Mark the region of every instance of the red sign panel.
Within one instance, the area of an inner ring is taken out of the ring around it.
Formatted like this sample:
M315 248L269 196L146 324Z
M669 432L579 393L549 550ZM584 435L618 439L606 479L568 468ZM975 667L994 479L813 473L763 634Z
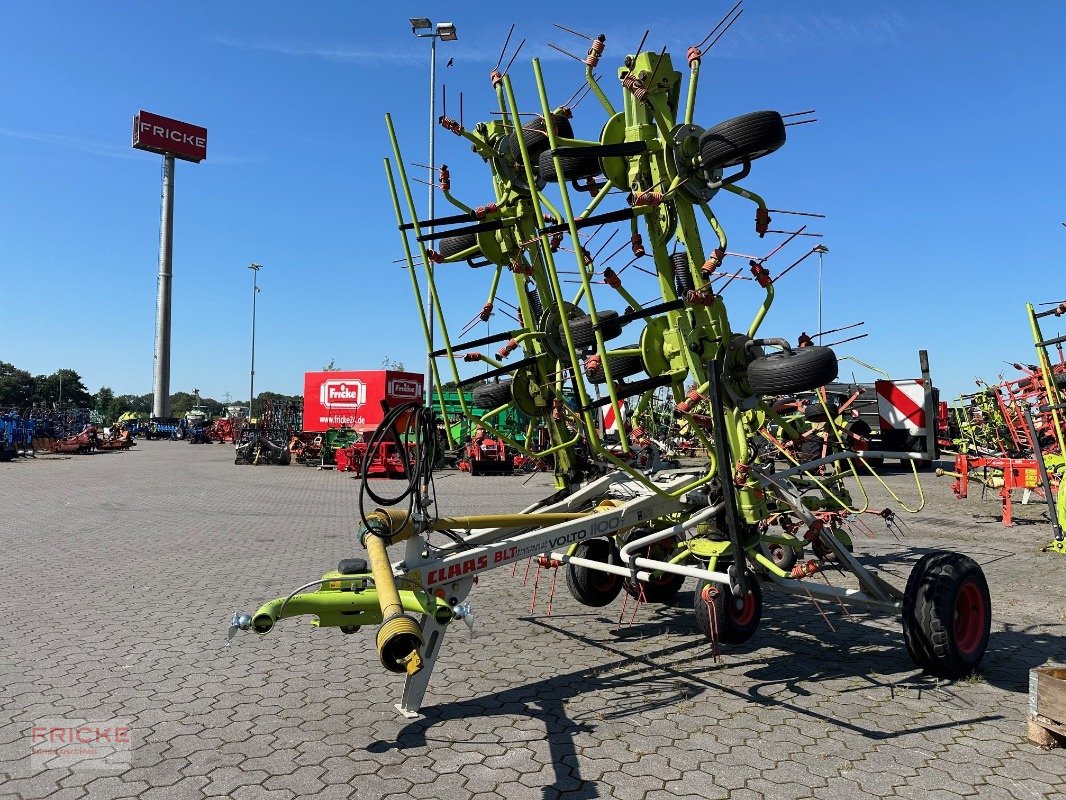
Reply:
M333 371L305 373L303 430L322 432L330 428L347 427L362 431L374 430L385 417L381 405L383 398L391 408L403 402L420 399L423 392L423 374L377 370L373 371Z
M196 162L204 160L207 154L207 129L147 112L142 110L133 117L133 148L164 154L169 154L181 159Z

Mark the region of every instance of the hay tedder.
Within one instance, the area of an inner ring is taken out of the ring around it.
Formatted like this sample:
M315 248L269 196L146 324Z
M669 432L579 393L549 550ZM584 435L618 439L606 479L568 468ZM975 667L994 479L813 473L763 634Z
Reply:
M687 50L687 83L667 52L638 49L621 58L614 81L621 103L616 107L595 72L607 45L603 35L589 39L583 85L604 112L585 127L599 133L585 139L568 104L552 107L538 60L532 61L536 115L518 104L508 69L490 73L499 117L468 128L444 115L439 124L467 142L489 169L485 187L492 195L468 203L452 195L448 168L433 178L456 214L420 221L391 118L385 118L395 155L384 162L419 313L426 305L415 267L419 264L444 347L431 353L431 379L442 392L441 364L456 387L479 383L471 409L460 393L461 411L516 454L553 463L556 492L527 508L481 516L437 516L433 503L434 419L417 402L392 409L375 436L419 443L399 498L379 498L364 480L362 489L379 508L362 513L360 536L369 560L354 559L247 614L234 614L230 629L269 633L280 619L305 614L346 633L377 624L377 651L384 669L407 675L400 710L414 716L422 702L448 626L458 618L472 624L470 593L480 574L531 559L536 568L564 571L569 592L583 605L602 608L623 594L642 603L672 603L686 580L693 580L695 626L716 643L743 644L760 626L764 587L902 617L904 640L914 662L935 675L954 679L973 671L985 652L992 618L987 582L978 564L962 554L934 551L917 560L904 591L887 582L855 556L849 531L868 512L894 517L853 501L844 478L856 480L864 458L923 459L926 453L856 451L823 414L824 447L815 460L798 461L793 445L809 433L806 420L788 420L773 410L774 399L820 388L837 377L837 358L829 347L792 348L786 340L760 334L775 297L775 281L765 257L743 257L763 297L745 327L733 327L722 292L739 275L724 268L732 253L711 203L731 197L754 204L757 235L771 234L768 204L742 184L759 160L784 146L789 116L762 110L702 128L694 114L704 42ZM463 340L449 325L456 313L443 309L437 282L459 280L467 263L481 266L489 287L482 319L509 295L518 321L504 333ZM663 396L704 457L678 464L663 457L660 444L637 425L617 425L610 440L602 431L601 412L633 405L638 418ZM582 234L619 225L642 287L626 288L621 273L590 252ZM548 435L519 440L494 427L492 418L516 406ZM487 362L490 371L469 379L460 376L460 362ZM563 260L580 280L575 294L564 295ZM710 34L721 36L739 14L736 6ZM660 297L643 304L635 296L650 289ZM429 319L420 320L429 341Z
M967 499L971 482L997 490L1002 502L1001 518L1005 526L1012 526L1014 493L1022 490L1024 504L1030 494L1040 495L1048 505L1054 538L1043 550L1066 554L1066 494L1060 490L1066 471L1066 443L1064 439L1062 415L1066 405L1063 401L1063 390L1066 385L1066 336L1044 337L1040 323L1041 318L1066 316L1066 301L1047 311L1037 311L1031 303L1026 308L1036 350L1038 364L1012 364L1022 375L992 385L978 379L979 392L960 397L960 405L953 408L956 436L954 443L957 449L953 471L938 470L938 474L954 476L953 491L958 499ZM1053 346L1056 352L1055 358L1048 352Z

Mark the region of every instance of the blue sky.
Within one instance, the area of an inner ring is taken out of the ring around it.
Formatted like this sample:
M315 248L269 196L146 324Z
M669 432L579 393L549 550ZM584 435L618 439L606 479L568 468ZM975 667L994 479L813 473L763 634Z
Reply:
M456 22L460 41L440 44L438 70L454 117L461 89L467 127L495 108L488 77L511 21L528 41L511 71L522 108L537 110L529 58L542 57L552 103L562 103L581 83L581 66L545 47L549 40L583 53L583 42L550 26L552 22L608 38L601 72L616 99L615 66L649 27L648 49L668 46L678 64L732 3L658 5L616 0L605 15L596 4L519 4L521 16L486 15L486 3L355 4L335 2L0 3L0 201L0 359L39 374L74 367L93 391L106 384L121 394L151 391L159 217L160 157L130 149L130 117L141 108L208 127L210 155L201 165L178 162L175 223L172 389L243 398L247 392L252 260L261 263L257 335L256 388L299 393L303 374L334 360L341 368L374 369L386 356L418 368L425 352L406 273L392 261L403 255L381 165L389 150L382 116L392 112L408 163L427 159L428 43L412 38L406 18L417 15ZM696 121L704 127L754 109L817 110L818 123L791 128L785 148L756 164L746 183L773 207L826 213L809 228L825 234L825 327L865 320L869 336L838 351L901 377L917 373L917 349L929 349L935 381L951 397L1033 355L1023 304L1066 298L1060 267L1066 246L1061 61L1066 9L1061 3L922 2L900 3L745 0L745 14L703 62ZM817 328L817 262L811 257L783 280L763 334L789 337ZM455 192L473 206L490 201L487 170L457 138L438 129L438 162L451 166ZM754 235L750 203L722 194L713 202L736 251L764 255L783 237ZM480 309L490 276L456 266L445 276L455 332ZM745 329L760 300L752 286L736 281L725 294L733 327ZM595 139L605 116L590 98L574 114L577 135ZM800 240L769 262L774 273L807 251L816 240ZM637 275L622 275L641 301L655 296ZM855 361L843 361L842 375L871 378ZM423 209L425 186L413 185Z

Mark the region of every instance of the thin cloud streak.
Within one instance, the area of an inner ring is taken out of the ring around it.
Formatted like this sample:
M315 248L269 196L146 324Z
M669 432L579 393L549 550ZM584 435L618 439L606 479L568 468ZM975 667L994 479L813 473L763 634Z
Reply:
M111 158L130 159L139 157L130 148L97 141L90 140L59 134L42 133L4 128L0 128L0 135L9 137L61 146L87 153Z

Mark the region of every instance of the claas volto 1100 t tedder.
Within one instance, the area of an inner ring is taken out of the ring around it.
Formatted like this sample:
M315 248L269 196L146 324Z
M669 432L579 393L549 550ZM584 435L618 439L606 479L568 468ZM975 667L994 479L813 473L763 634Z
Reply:
M668 52L638 49L621 57L613 81L595 75L607 45L603 35L589 39L583 84L603 113L583 127L599 134L583 139L569 105L552 107L538 60L532 62L537 115L522 114L507 69L489 75L499 117L471 128L443 115L440 125L466 140L488 168L485 203L467 203L452 194L447 167L433 178L457 214L419 221L391 117L385 119L395 155L384 163L420 314L426 305L417 264L443 341L430 366L435 388L484 381L460 410L515 452L554 463L556 492L527 508L483 516L439 517L434 511L432 473L436 447L433 417L418 402L395 407L374 436L418 442L406 490L391 507L364 482L364 497L383 507L363 512L359 536L369 560L354 559L247 614L235 614L230 628L266 634L287 616L316 615L316 625L350 631L377 624L376 650L385 669L407 676L399 710L413 716L420 707L447 629L457 619L471 620L469 595L480 573L532 558L539 567L564 570L568 589L585 606L606 606L624 592L648 603L671 603L686 580L695 580L694 611L697 628L717 642L742 643L754 635L762 614L763 586L901 617L905 643L916 664L939 677L958 678L976 668L987 646L992 611L985 576L972 558L947 551L923 555L902 591L857 560L848 532L870 508L852 499L844 478L857 480L868 459L924 459L927 453L858 451L846 431L830 424L823 456L800 463L789 443L803 439L806 422L775 413L773 399L820 388L837 377L837 357L829 347L797 347L760 333L775 296L775 281L764 258L744 257L763 298L746 327L733 327L723 293L731 281L727 236L711 205L729 197L754 204L757 234L771 233L768 204L743 184L758 161L785 145L788 120L776 111L756 111L704 128L694 121L703 43L686 52L687 81ZM482 265L489 284L483 319L509 294L517 322L504 333L458 341L437 287L468 263ZM708 458L677 468L640 427L641 411L664 392ZM640 271L640 288L623 286L621 272L596 261L581 233L617 226ZM517 407L549 435L513 437L493 426L493 418ZM605 442L597 419L604 409L620 410L626 401L635 408L631 426L617 428L618 441ZM560 274L571 254L580 285L567 297ZM486 361L490 372L464 380L457 361ZM846 581L811 581L829 562ZM739 13L735 8L711 35L721 35ZM619 105L609 98L605 83L615 83ZM650 303L637 302L650 289L660 296Z

